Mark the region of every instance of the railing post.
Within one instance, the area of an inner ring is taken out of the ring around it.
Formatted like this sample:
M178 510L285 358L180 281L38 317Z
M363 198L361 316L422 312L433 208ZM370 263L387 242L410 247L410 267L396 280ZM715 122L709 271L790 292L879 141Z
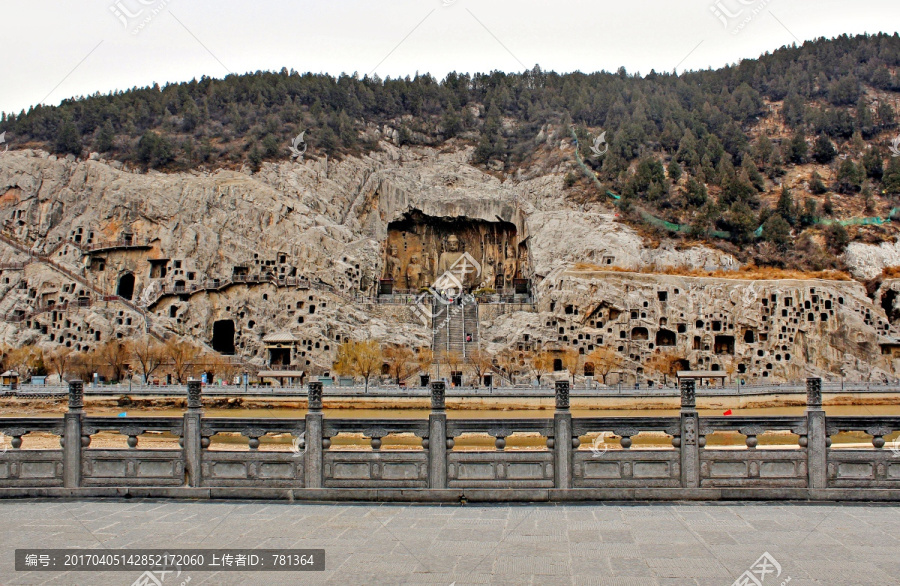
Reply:
M700 475L699 452L701 441L699 435L699 417L696 407L696 381L692 379L682 379L680 383L681 401L680 425L681 429L680 445L681 459L681 483L683 488L698 488L700 484Z
M430 384L431 396L431 412L429 416L429 432L427 449L429 457L429 467L428 471L429 487L435 489L442 489L447 487L447 452L451 445L452 440L447 438L447 418L445 410L446 382L433 380Z
M309 382L308 387L308 410L306 418L305 488L323 488L323 417L322 408L323 384L319 382Z
M827 487L827 449L830 444L830 439L827 434L825 412L822 406L822 378L807 378L807 432L806 443L807 453L808 487L812 489L822 489Z
M184 461L186 478L188 487L200 487L202 483L201 471L203 440L201 432L202 406L201 394L202 390L201 381L189 380L187 384L187 411L183 417L182 445L184 452Z
M84 415L84 400L83 381L79 380L69 381L68 400L68 410L64 417L64 446L63 450L64 468L64 488L78 488L81 484L82 452L83 443L82 434Z
M572 461L573 449L577 447L578 438L573 438L572 431L572 419L570 411L570 388L569 381L556 381L555 386L554 440L554 486L558 489L570 489L572 484Z

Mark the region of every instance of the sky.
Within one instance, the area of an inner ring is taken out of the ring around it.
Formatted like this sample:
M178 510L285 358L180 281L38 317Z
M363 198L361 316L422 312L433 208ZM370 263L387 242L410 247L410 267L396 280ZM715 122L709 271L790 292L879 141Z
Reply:
M303 72L377 74L383 78L429 73L441 79L449 72L523 71L539 64L544 71L614 71L623 65L629 72L678 71L716 68L802 41L839 35L898 31L897 4L892 0L640 0L614 2L602 0L388 0L364 2L360 0L84 0L4 0L0 5L4 49L0 67L0 112L17 112L39 103L54 105L67 98L210 76L220 78L232 73L288 68Z

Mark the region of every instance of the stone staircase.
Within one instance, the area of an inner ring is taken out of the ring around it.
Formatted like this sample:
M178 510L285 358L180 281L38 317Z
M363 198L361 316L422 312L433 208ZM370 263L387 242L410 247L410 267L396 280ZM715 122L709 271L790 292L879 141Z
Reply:
M432 316L433 339L432 349L436 354L450 352L455 353L465 358L470 351L478 347L478 308L477 303L471 303L464 305L456 305L446 306L434 300L432 310ZM468 341L467 336L472 336Z

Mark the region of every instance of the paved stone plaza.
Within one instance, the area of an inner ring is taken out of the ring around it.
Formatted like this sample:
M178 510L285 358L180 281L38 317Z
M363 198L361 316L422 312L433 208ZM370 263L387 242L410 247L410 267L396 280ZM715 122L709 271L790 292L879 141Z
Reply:
M326 572L268 573L263 574L194 572L167 576L163 586L211 584L404 584L617 585L730 585L766 552L781 566L781 575L765 574L762 585L821 585L900 585L900 557L896 535L900 534L900 507L871 504L642 504L437 506L293 504L256 502L197 502L141 500L69 501L0 501L0 541L4 545L0 563L0 584L111 584L128 586L140 577L140 572L50 574L14 572L14 548L325 548Z

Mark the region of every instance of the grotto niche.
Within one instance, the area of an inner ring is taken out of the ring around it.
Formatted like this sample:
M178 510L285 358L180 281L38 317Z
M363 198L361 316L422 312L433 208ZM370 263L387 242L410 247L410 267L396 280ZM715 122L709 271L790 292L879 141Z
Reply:
M467 291L493 290L499 293L512 293L522 282L527 271L527 243L520 240L514 224L502 221L492 222L461 217L455 218L435 218L413 210L401 220L389 223L383 253L382 291L391 290L396 293L416 293L428 287L466 252L482 266L480 276L473 272L468 275L464 284Z

